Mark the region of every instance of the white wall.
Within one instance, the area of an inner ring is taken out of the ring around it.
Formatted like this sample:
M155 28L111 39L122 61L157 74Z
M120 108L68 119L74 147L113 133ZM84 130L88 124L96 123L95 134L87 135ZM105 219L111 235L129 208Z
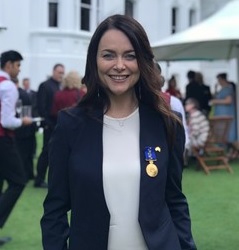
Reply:
M17 50L23 55L24 59L22 63L21 72L19 76L20 82L23 77L30 77L33 89L37 89L39 84L47 78L52 72L52 67L57 63L63 63L66 67L66 72L73 69L79 71L82 76L85 68L85 60L88 44L92 33L79 31L74 23L74 16L72 13L74 10L74 0L60 0L60 11L59 15L63 15L59 22L59 28L48 28L48 14L47 12L48 0L23 0L19 1L11 0L1 0L0 6L2 11L5 15L0 19L7 27L7 31L1 31L0 36L0 52L11 49Z
M90 38L97 25L97 20L94 16L92 23L92 32L85 32L79 31L79 25L76 21L78 8L77 0L59 0L60 6L60 17L58 29L48 28L48 11L47 13L48 0L0 0L0 26L3 25L7 26L7 30L0 30L0 52L10 49L14 49L23 54L24 58L22 65L22 71L19 76L20 80L24 77L30 77L34 89L37 89L40 82L44 80L51 74L53 65L58 62L63 63L66 67L66 71L73 69L78 70L81 75L84 75L85 65L85 59ZM135 0L134 17L140 22L147 32L150 42L153 43L170 35L171 31L171 7L179 7L179 31L187 28L189 24L189 12L190 8L194 8L197 12L197 21L199 21L201 7L200 2L203 1L203 11L205 11L206 0ZM160 62L164 74L168 79L172 74L176 74L182 92L184 92L185 85L187 81L186 76L188 70L190 69L203 71L206 82L214 83L215 75L222 70L228 72L232 80L235 74L231 73L235 67L235 63L228 64L224 62L217 65L214 63L190 62L170 63L168 67L165 62ZM123 14L125 9L124 0L100 0L100 9L99 22L108 16L116 13ZM224 0L218 0L221 4ZM214 1L210 0L212 6Z
M189 25L189 13L190 9L196 9L196 19L198 23L200 19L200 1L196 0L175 0L161 1L153 0L152 6L150 6L150 18L146 18L146 16L141 16L142 22L145 26L150 38L150 42L153 43L171 35L171 10L174 6L178 8L178 18L179 16L178 25L178 32L187 29ZM178 86L184 95L185 87L187 83L187 77L186 77L188 70L201 71L201 64L198 62L186 62L188 61L180 62L172 62L168 63L159 61L160 66L161 64L162 72L166 79L164 90L167 86L167 81L172 75L176 76ZM155 19L156 16L156 20L152 23L156 23L156 25L152 25L151 19ZM146 10L146 5L144 7ZM143 2L146 4L146 1Z
M201 15L201 19L204 19L215 13L216 11L222 7L228 2L233 1L231 0L201 0L201 10L202 8Z

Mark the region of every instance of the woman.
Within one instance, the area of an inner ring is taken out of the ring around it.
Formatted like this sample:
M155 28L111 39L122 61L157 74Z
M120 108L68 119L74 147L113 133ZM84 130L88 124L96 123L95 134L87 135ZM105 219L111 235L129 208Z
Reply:
M166 93L168 93L172 96L174 96L180 99L181 101L182 99L182 95L180 91L177 87L177 84L175 76L172 76L168 81L168 88L166 89Z
M222 73L217 75L217 79L220 86L221 87L219 91L215 93L215 98L210 101L210 104L214 106L214 116L232 116L233 119L231 123L228 135L228 139L229 153L228 155L229 159L234 159L238 157L238 151L236 143L237 141L237 135L236 118L235 120L236 114L236 108L235 93L233 90L232 84L228 81L227 80L227 75L224 73Z
M192 238L190 220L187 202L181 190L181 185L184 142L184 131L176 116L171 113L167 104L160 95L159 86L159 76L154 65L153 56L147 36L141 25L132 18L122 15L113 15L103 21L96 30L89 44L85 74L83 81L87 87L87 93L77 107L60 113L55 131L51 141L49 180L49 187L47 196L44 202L44 214L41 221L44 250L82 249L113 250L131 250L160 249L167 250L196 249ZM67 215L71 211L70 222L68 224Z
M63 89L55 94L52 106L52 114L53 118L56 118L59 111L65 108L74 106L83 96L82 92L80 90L82 85L81 82L81 78L78 72L76 71L70 71L63 80Z

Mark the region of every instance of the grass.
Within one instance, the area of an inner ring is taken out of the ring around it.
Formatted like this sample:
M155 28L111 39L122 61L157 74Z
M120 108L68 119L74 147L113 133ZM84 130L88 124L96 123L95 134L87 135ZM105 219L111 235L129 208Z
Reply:
M230 174L222 170L213 172L207 176L201 171L195 171L193 166L184 170L183 188L189 203L192 222L192 229L194 237L198 250L235 250L239 249L239 239L238 235L239 229L239 162L233 162L232 167L235 174ZM13 241L0 248L3 250L42 250L41 241L40 225L39 221L43 213L42 203L46 194L46 190L33 188L33 182L29 182L5 226L0 232L0 236L13 236ZM39 145L38 150L40 150L41 136L38 134Z
M199 250L235 250L239 249L239 239L238 235L239 229L239 197L238 193L239 187L239 162L235 162L231 164L235 174L230 174L222 170L212 172L208 177L202 172L197 172L193 169L186 169L184 173L183 187L190 206L193 233L197 246Z

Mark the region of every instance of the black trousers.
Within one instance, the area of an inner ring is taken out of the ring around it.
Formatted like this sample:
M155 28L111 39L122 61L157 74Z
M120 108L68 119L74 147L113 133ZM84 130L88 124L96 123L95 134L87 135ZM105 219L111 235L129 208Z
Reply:
M34 166L33 161L35 150L36 141L35 134L34 134L24 138L16 138L16 141L19 153L21 157L24 167L27 180L33 179L34 177Z
M49 162L48 157L48 152L49 146L48 146L51 135L53 131L54 130L48 127L45 127L43 133L43 145L41 153L38 159L37 166L37 174L35 180L35 184L40 184L45 181L46 174L48 167Z
M0 181L7 181L7 186L6 190L3 190L0 199L0 228L2 228L10 214L22 192L25 186L26 181L24 169L16 144L14 139L9 137L0 137Z

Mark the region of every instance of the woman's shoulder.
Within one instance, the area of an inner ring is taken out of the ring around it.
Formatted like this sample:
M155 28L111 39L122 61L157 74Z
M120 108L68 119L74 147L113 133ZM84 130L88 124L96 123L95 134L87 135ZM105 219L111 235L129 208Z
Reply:
M58 122L59 122L73 126L75 126L74 124L78 125L80 123L85 123L88 121L92 120L99 121L103 119L103 111L100 109L94 109L88 108L82 105L77 104L79 105L71 107L61 110L58 115Z
M58 137L63 138L66 140L65 142L70 145L73 145L76 139L76 138L80 138L78 136L84 135L84 131L87 125L87 120L83 111L82 108L77 107L74 107L70 108L64 109L58 112L57 121L54 132L53 137L56 138Z
M140 116L142 117L141 120L145 120L148 122L154 122L166 124L164 123L171 124L177 123L177 120L175 120L175 117L178 117L180 121L182 119L182 115L180 112L173 110L171 110L168 116L160 111L146 104L142 104L142 102L139 107Z
M87 118L85 110L83 108L76 106L74 107L72 107L64 109L60 111L59 111L58 115L58 119L57 123L66 126L71 127L75 127L75 125L80 125L78 124L84 122Z
M232 86L225 86L225 87L221 89L221 93L224 94L228 94L226 95L231 94L233 93L233 89Z

